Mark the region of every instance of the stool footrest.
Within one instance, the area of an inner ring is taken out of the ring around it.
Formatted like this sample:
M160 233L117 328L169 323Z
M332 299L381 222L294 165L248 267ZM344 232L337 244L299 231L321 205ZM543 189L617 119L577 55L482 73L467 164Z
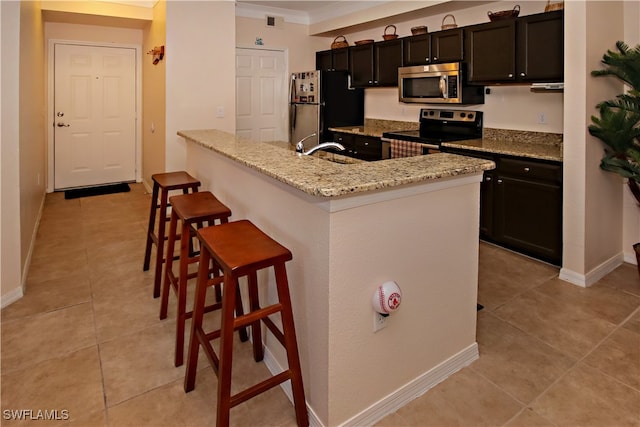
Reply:
M264 320L267 316L282 311L282 305L279 303L273 305L253 311L242 316L238 318L234 319L233 326L235 330L239 328L253 323L260 320Z
M290 370L287 370L280 373L244 390L230 397L230 406L233 407L246 401L286 381L291 379L292 375Z
M284 336L284 335L271 319L267 317L266 317L262 319L265 324L275 337L282 345L286 347Z

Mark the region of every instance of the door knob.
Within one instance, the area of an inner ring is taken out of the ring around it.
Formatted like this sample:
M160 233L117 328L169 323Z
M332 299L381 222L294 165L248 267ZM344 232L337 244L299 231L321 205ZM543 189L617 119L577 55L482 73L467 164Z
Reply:
M71 126L69 124L65 124L61 122L58 122L57 125L59 127L67 127Z

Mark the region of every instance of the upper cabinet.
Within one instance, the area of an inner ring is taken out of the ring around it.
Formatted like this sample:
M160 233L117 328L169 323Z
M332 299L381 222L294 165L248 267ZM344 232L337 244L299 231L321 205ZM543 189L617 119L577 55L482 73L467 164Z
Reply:
M520 79L524 81L548 82L555 81L563 81L564 57L564 44L563 40L564 32L563 11L557 11L548 13L532 15L518 19L516 28L517 32L517 66L516 71Z
M464 34L463 29L457 28L431 33L431 63L459 62L464 59Z
M468 81L478 83L507 82L546 82L563 80L563 11L556 11L466 27L465 32L466 60L468 64Z
M397 69L402 66L403 50L403 39L391 40L350 47L349 50L349 67L352 77L352 85L355 87L397 86Z
M334 49L316 52L316 69L328 71L343 71L349 69L349 48L344 48Z
M435 63L454 62L462 61L464 56L463 41L463 29L452 29L437 32L404 38L404 60L403 64L407 66L414 65L423 65Z

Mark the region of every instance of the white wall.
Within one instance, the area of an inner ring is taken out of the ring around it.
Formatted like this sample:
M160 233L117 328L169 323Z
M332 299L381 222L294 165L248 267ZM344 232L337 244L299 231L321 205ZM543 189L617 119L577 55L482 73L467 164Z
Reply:
M20 241L20 205L19 180L19 43L15 43L20 37L20 3L16 1L1 1L0 6L1 13L0 40L0 51L2 68L1 75L1 111L0 124L1 128L0 155L1 162L0 173L1 218L0 229L1 240L0 255L0 276L1 306L3 307L18 299L22 296L21 278Z
M186 143L176 135L178 130L213 128L235 133L235 6L233 2L223 1L202 2L198 1L168 1L166 8L166 166L167 171L185 169ZM218 107L224 108L224 118L216 117Z

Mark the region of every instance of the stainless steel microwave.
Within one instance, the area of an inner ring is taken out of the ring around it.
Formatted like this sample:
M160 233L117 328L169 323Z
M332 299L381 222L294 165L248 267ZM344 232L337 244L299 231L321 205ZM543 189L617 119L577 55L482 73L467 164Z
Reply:
M484 104L484 86L467 85L464 67L464 63L455 63L448 63L398 68L398 81L399 101L404 103L443 104Z

